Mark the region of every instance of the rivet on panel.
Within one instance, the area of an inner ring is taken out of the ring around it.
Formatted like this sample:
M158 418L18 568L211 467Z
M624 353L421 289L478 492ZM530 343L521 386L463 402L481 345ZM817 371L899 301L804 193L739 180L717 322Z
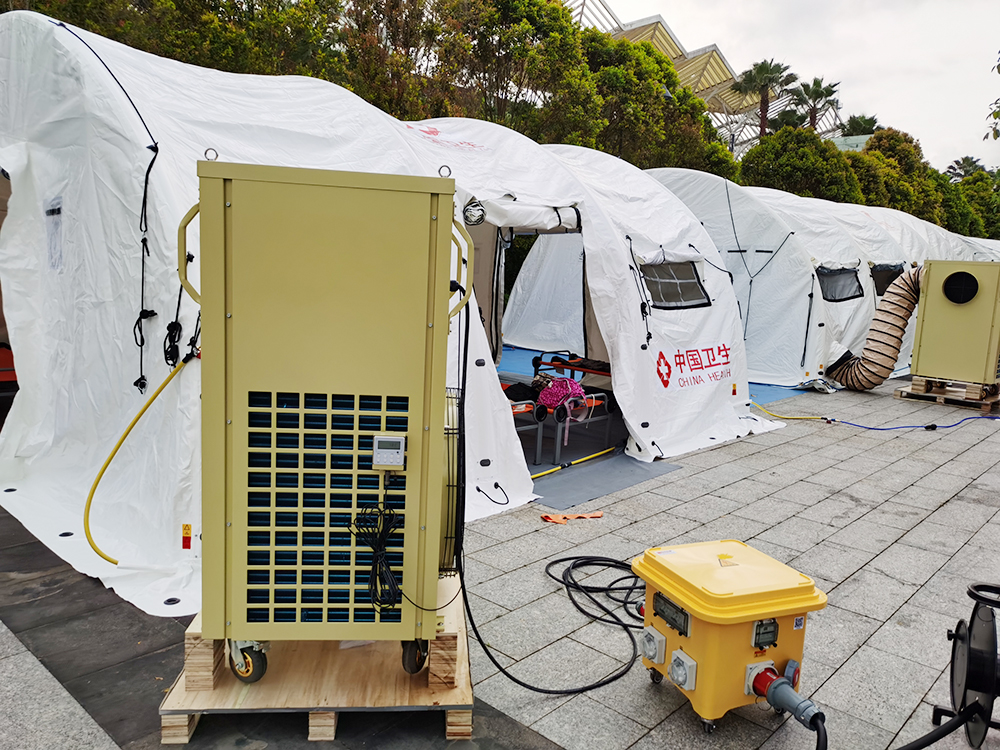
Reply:
M231 313L227 313L226 317L231 319L232 315Z
M226 202L226 207L231 207L231 202Z
M226 421L227 425L232 424L232 420L227 419Z

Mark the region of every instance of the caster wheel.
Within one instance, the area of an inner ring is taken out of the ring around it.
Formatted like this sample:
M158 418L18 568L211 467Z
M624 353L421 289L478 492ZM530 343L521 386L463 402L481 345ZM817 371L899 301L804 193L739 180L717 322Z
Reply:
M658 684L662 683L663 679L663 675L658 670L650 668L649 671L649 675L651 680L654 684Z
M702 720L703 727L705 734L710 734L715 731L716 726L715 722L707 720Z
M230 668L237 679L245 683L252 683L260 680L265 674L267 667L267 659L265 653L248 648L240 651L244 662L244 667L242 670L238 668L234 659L230 656Z
M409 674L415 674L421 670L425 664L428 653L428 642L424 640L403 641L402 660L402 664L405 671Z
M786 712L786 710L782 708L774 708L774 713L778 716L783 716Z
M554 417L557 422L562 423L566 422L568 418L569 414L567 407L564 405L558 405L554 411Z

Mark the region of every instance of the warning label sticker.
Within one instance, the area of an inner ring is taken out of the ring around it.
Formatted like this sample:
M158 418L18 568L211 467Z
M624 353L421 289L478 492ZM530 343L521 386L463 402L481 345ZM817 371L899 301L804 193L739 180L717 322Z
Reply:
M727 567L738 566L738 563L732 559L732 555L726 554L719 554L718 556L719 562L721 567Z

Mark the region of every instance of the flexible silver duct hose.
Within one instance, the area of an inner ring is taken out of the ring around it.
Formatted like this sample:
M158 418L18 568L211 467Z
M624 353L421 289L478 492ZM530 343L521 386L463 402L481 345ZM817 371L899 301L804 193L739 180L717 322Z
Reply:
M827 376L839 382L850 390L859 391L869 390L881 384L891 375L899 356L903 336L908 322L918 302L923 271L923 266L908 269L891 283L878 305L861 356L854 356L849 350L826 370Z

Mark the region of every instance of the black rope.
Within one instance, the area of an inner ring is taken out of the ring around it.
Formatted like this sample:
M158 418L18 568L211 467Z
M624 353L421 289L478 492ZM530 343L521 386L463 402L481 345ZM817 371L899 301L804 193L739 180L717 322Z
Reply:
M649 315L650 306L650 302L643 288L641 273L637 268L639 262L634 253L632 247L632 240L630 236L626 234L625 238L629 243L629 249L632 262L629 267L632 273L640 300L640 310L643 322L646 332L645 340L641 347L645 351L648 347L648 345L652 338L647 319Z
M145 307L145 297L146 258L150 255L147 236L148 230L148 200L150 175L158 155L158 144L137 106L119 79L96 51L79 35L64 23L49 20L55 25L67 31L85 46L98 60L121 90L138 117L151 142L147 149L153 153L145 173L142 200L140 211L139 228L142 235L140 252L142 265L141 276L140 310L133 328L134 339L139 349L140 374L133 384L141 393L145 393L148 383L144 373L144 350L145 340L142 322L156 316L156 312Z
M494 489L499 489L503 494L505 499L502 503L494 499L477 485L476 490L484 495L491 503L502 506L508 505L510 501L509 497L497 481L494 484Z
M386 507L383 500L376 506L363 509L358 512L350 527L352 533L360 544L364 544L372 550L372 562L368 583L368 590L373 609L381 613L393 611L400 602L400 587L387 558L387 548L389 539L393 531L402 525L402 519L392 508Z

